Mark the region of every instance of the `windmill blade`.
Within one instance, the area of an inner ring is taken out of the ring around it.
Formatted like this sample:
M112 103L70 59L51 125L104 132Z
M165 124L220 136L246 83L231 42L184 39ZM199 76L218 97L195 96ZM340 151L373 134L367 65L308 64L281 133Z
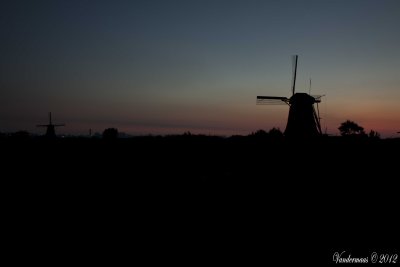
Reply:
M54 124L53 126L57 127L61 126L65 126L65 124Z
M286 97L282 97L266 96L257 96L257 99L275 99L284 100L288 100L288 98Z
M294 55L292 58L292 70L293 74L292 83L292 95L296 94L295 93L295 85L296 83L297 69L298 55Z
M313 106L313 115L317 128L319 134L322 134L321 125L320 126L320 121L319 112L318 105L317 103L318 115L313 104L312 108Z
M278 105L287 104L289 103L289 99L286 97L282 97L264 96L257 96L257 104L260 105Z
M319 124L321 119L320 115L318 102L316 102L317 110L317 117L319 122Z
M315 103L320 103L321 102L321 98L326 95L310 95L315 99Z
M284 105L289 103L279 100L275 100L271 99L271 100L266 99L264 100L257 100L257 105Z

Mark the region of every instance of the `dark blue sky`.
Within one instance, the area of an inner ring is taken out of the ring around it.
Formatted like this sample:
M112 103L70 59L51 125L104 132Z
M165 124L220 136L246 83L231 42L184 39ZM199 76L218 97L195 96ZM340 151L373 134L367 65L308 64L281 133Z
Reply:
M322 126L335 134L340 123L347 119L354 120L366 128L377 130L388 136L400 129L400 49L400 1L370 1L177 1L2 1L0 9L0 57L0 131L12 131L24 129L34 132L43 131L36 124L46 122L47 112L52 111L56 120L68 124L61 131L65 133L86 133L89 128L100 132L106 127L114 127L129 133L181 133L188 130L207 134L245 134L262 128L285 127L288 110L287 106L255 106L256 95L290 96L291 74L291 55L299 54L298 84L297 91L308 92L310 76L313 82L312 94L326 94L320 107L323 119Z

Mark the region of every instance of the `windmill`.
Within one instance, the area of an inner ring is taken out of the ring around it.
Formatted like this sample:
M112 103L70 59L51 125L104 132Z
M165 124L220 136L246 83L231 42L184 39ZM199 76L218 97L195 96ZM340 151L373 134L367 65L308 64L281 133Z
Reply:
M292 91L292 95L290 98L286 97L268 96L257 96L257 104L266 105L274 105L285 104L289 105L289 113L286 128L284 134L288 137L314 137L322 134L320 123L319 110L318 105L321 101L321 96L317 96L304 93L295 93L295 89L297 69L298 54L293 57L293 70ZM318 107L315 110L314 104Z
M48 138L55 138L56 136L55 131L55 127L65 126L65 124L52 124L52 121L51 112L49 112L49 124L45 125L37 125L37 127L47 127L46 134L44 135Z

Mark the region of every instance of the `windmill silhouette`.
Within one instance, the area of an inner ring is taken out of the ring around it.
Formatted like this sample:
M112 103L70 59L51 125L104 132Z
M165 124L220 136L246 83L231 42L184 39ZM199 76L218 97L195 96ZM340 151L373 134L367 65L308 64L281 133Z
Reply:
M51 112L49 112L49 124L45 125L37 125L37 127L47 127L46 134L44 135L48 138L55 138L56 136L55 131L55 127L65 126L65 124L52 124L52 119Z
M285 104L289 105L289 113L286 128L284 134L288 137L311 137L318 136L322 134L320 123L319 110L318 105L321 101L321 96L312 96L306 93L295 93L295 89L297 70L298 55L293 56L293 70L292 91L292 95L290 98L273 96L257 96L257 104L266 105L274 105ZM314 104L317 104L317 109L314 108Z

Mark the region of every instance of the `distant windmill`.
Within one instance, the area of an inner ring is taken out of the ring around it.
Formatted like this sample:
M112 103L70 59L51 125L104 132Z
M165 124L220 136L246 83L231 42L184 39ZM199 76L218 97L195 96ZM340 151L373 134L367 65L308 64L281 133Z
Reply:
M289 105L289 113L286 128L284 134L288 137L314 137L322 134L320 123L319 110L318 105L321 101L321 96L312 96L306 93L295 93L295 89L297 70L298 55L293 56L293 65L292 96L289 98L285 97L267 96L257 96L257 104L265 104L270 105L285 104ZM314 108L314 104L317 104L317 110Z
M49 124L45 125L37 125L37 127L47 127L46 133L45 136L49 138L55 138L56 136L55 131L55 127L65 126L65 124L52 124L52 121L51 112L49 112Z

